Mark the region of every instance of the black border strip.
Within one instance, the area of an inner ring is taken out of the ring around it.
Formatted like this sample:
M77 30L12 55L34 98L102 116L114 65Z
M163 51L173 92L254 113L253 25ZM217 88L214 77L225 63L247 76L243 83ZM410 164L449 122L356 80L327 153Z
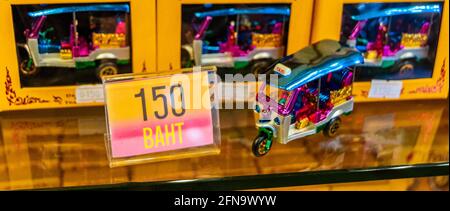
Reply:
M43 189L38 190L162 190L166 191L193 190L220 190L222 191L267 188L297 186L325 184L368 181L392 179L438 176L449 175L449 162L444 162L440 163L407 165L354 169L318 171L257 175L245 176L236 176L220 178L197 179L187 180L180 180L156 182L133 182L109 185L84 186Z

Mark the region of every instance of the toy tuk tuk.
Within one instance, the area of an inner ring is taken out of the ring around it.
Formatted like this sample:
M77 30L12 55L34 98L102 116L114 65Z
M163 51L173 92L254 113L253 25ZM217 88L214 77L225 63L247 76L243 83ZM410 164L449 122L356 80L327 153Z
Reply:
M285 49L283 42L285 25L291 10L287 7L257 7L255 8L235 8L221 9L195 13L195 17L202 20L201 25L199 26L192 44L187 44L182 46L182 59L184 64L191 63L187 61L194 61L194 65L213 65L222 68L229 68L240 69L250 67L250 72L254 73L264 69L271 64L277 59L283 56ZM219 42L217 46L211 44L204 39L207 29L214 18L228 18L232 19L227 26L227 35L223 42ZM262 27L252 22L251 15L275 15L281 17L281 21L274 21L270 23L271 27L265 27L268 29L257 29Z
M381 10L372 10L350 17L355 21L357 21L346 42L350 47L354 47L364 53L365 62L359 66L376 67L402 73L409 71L414 69L418 62L429 57L429 40L431 27L436 21L439 23L439 15L441 8L439 4L420 4L417 5L389 8ZM366 36L362 36L361 32L367 28L376 32L376 36L370 39Z
M98 5L75 6L61 7L29 12L28 16L34 18L31 28L24 31L26 39L26 44L17 44L26 50L28 57L20 61L20 73L24 76L32 76L38 73L40 67L58 67L80 69L95 67L97 77L100 78L105 75L112 75L118 73L118 65L130 63L130 49L127 39L127 15L129 12L129 5L125 4L96 4ZM69 36L56 41L46 37L47 33L54 30L53 25L44 30L44 23L48 16L66 14L70 16L72 21L67 27L67 31L69 31ZM89 14L89 18L80 19L77 14ZM81 28L79 21L83 21L83 25L89 27ZM109 12L113 15L106 16L101 12ZM108 22L108 26L102 24L102 22Z
M331 40L323 40L307 47L291 55L285 57L270 66L265 72L266 76L272 75L278 78L276 83L271 80L263 82L258 92L254 111L256 124L259 132L253 142L252 149L255 156L261 156L268 153L274 141L284 144L296 139L315 134L321 131L327 136L335 136L341 124L340 116L350 114L353 109L352 84L354 78L352 66L365 62L362 54L355 49L341 46L339 42Z

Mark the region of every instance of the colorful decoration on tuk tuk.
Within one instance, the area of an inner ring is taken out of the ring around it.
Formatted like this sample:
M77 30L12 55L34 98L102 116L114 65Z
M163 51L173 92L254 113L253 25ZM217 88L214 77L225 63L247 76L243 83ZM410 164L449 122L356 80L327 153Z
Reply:
M267 34L253 33L252 36L252 45L258 48L265 47L281 47L282 45L282 38L281 34Z
M73 58L71 49L63 48L60 51L60 58L63 59L71 59Z
M346 86L341 89L335 91L331 91L330 94L330 99L332 104L336 106L337 105L339 105L348 100L349 97L351 97L352 91L352 86Z
M403 33L402 36L401 45L407 48L416 48L425 46L427 44L428 38L427 34L417 33Z
M365 58L369 60L374 60L378 58L378 52L375 50L368 50L366 54L365 53Z
M126 36L125 34L107 33L93 33L92 35L93 47L96 48L118 48L126 46Z
M300 120L296 122L295 127L297 129L302 129L308 126L310 122L308 118L306 117L304 118L303 118Z

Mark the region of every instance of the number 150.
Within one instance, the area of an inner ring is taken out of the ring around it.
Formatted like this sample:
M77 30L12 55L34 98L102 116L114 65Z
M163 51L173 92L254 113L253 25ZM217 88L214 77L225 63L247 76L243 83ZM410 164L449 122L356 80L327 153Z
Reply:
M180 116L184 115L185 111L184 93L183 88L180 83L176 85L172 85L170 88L170 99L172 107L171 110L174 116L180 117ZM154 111L154 116L158 119L163 119L167 117L168 113L168 109L167 96L164 94L158 94L157 91L166 89L166 86L154 86L156 87L152 87L152 99L153 101L157 101L161 98L163 105L163 112L161 113L157 111ZM144 121L147 121L148 117L147 116L147 110L145 94L144 88L141 88L139 93L135 94L134 97L137 98L141 98L141 99L143 118ZM175 108L174 90L177 88L180 90L181 104L181 111L178 112Z

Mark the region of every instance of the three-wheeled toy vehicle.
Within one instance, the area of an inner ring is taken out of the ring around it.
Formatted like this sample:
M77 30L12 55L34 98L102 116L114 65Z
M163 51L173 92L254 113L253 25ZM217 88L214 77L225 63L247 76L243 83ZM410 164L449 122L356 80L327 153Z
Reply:
M39 67L58 67L79 69L96 68L96 75L100 78L105 75L112 75L118 73L118 65L130 63L130 48L127 39L127 16L129 12L129 5L125 4L98 4L96 5L76 6L60 7L31 12L27 14L34 19L31 28L24 31L26 39L26 44L17 44L26 50L28 58L22 58L20 62L20 73L24 76L29 76L36 75L39 71ZM54 27L43 28L48 15L66 14L71 16L71 23L67 26L70 36L56 41L46 37L47 33L53 31ZM89 18L84 18L86 28L80 29L77 13L89 13ZM110 12L114 14L106 17L99 14L103 12ZM101 24L103 19L109 25ZM84 33L79 32L81 29Z
M381 10L368 10L367 12L351 17L353 20L357 21L350 35L347 39L347 43L350 47L354 47L364 53L365 57L365 63L358 66L377 67L397 72L403 73L414 69L418 61L429 58L429 44L428 40L430 33L431 27L441 11L440 4L433 4L415 5L410 6L389 8ZM376 36L372 40L360 35L363 30L376 30Z
M186 44L182 46L182 63L187 63L187 61L194 61L195 65L213 65L222 68L228 68L241 69L250 66L251 72L257 72L273 63L277 59L283 56L285 47L283 44L285 24L287 18L290 14L290 9L286 7L259 7L255 8L236 8L222 9L195 13L195 17L203 20L197 31L192 44ZM220 17L235 17L228 23L227 36L223 42L219 42L217 46L211 44L204 40L206 32L213 19ZM251 20L251 15L274 15L281 16L281 21L274 20L270 23L270 27L255 24L256 22Z
M327 136L335 136L341 122L340 116L350 114L353 109L352 86L354 75L352 66L365 62L362 54L354 48L343 47L339 42L331 40L322 40L280 60L269 67L265 73L268 79L275 75L276 81L270 80L263 82L258 92L254 111L256 124L259 132L252 145L252 150L255 156L261 156L267 154L271 148L273 141L285 144L293 140L317 133L321 131Z

